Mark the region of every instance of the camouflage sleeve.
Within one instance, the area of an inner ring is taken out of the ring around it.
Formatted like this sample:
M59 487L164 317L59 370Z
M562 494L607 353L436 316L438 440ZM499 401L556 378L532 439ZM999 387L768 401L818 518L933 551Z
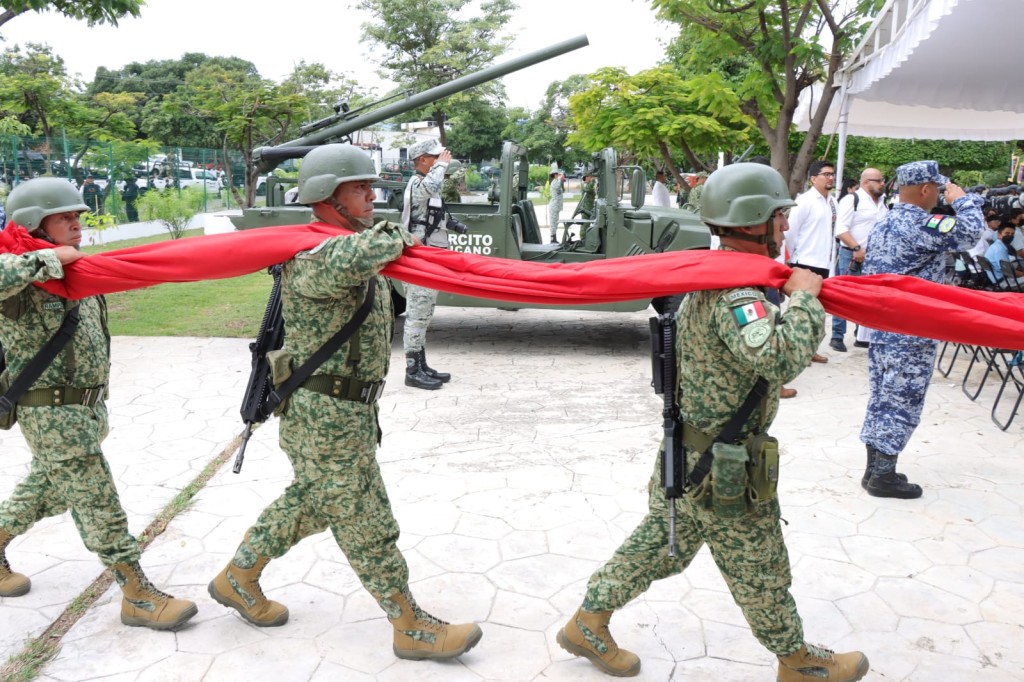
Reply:
M294 260L304 265L293 270L293 285L300 294L313 298L331 298L343 295L345 291L366 281L392 261L399 257L405 247L413 244L412 237L406 229L393 223L382 221L370 228L351 235L332 237L311 250L297 255Z
M43 282L53 279L62 279L64 275L62 266L54 250L50 249L44 249L19 255L5 254L0 254L0 299L4 299L16 294L33 282Z
M727 291L718 298L712 324L715 332L733 355L739 365L777 385L791 381L805 369L824 336L825 312L817 298L805 291L794 291L785 315L779 317L777 308L766 300L760 291L751 289Z
M440 192L444 181L444 174L448 164L435 163L414 190L414 194L413 199L415 203L425 202L427 198L440 196Z
M969 193L959 198L952 204L956 215L956 222L951 232L946 235L947 239L946 250L953 251L966 250L975 245L986 227L983 210L984 199L977 195Z

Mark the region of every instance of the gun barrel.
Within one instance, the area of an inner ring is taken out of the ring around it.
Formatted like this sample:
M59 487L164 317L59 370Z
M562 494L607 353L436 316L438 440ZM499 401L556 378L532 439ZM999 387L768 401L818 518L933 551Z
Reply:
M581 35L549 47L522 55L501 64L494 65L408 97L402 100L367 113L320 129L297 139L272 147L264 147L254 150L254 159L260 172L270 172L282 160L289 158L299 158L308 153L310 147L322 144L330 140L339 138L402 113L413 110L451 95L588 45L589 41L586 35Z

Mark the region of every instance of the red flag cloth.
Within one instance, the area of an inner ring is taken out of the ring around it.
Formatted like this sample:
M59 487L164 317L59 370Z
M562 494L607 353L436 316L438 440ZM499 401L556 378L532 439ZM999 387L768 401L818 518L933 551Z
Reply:
M473 255L427 247L412 247L382 272L402 281L456 294L514 302L565 305L595 304L657 297L698 290L753 286L782 287L792 271L787 266L761 256L723 251L691 251L651 254L576 263L539 263ZM827 311L870 328L942 340L1009 349L1024 349L1024 294L973 291L900 275L836 276L825 281L819 298ZM87 256L67 267L64 279L40 284L48 291L72 299L166 283L235 277L284 261L330 237L351 232L322 222L309 225L274 227L156 243ZM20 253L53 246L30 236L22 227L12 224L0 233L0 252Z

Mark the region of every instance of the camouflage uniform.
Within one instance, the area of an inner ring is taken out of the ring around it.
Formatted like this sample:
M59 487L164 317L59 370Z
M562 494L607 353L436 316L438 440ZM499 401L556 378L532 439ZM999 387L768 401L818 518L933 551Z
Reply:
M46 407L17 407L18 423L33 455L28 476L15 487L9 499L0 505L0 527L14 536L24 533L39 520L71 510L72 517L87 548L98 555L106 566L138 561L140 554L137 543L129 532L126 516L100 445L108 432L107 410L102 399L93 406L69 405ZM6 351L11 376L16 376L60 327L66 312L74 303L43 291L31 283L63 278L63 269L54 251L46 249L20 255L0 254L0 339ZM110 344L105 303L101 296L80 300L80 323L73 338L33 385L33 389L64 386L87 388L104 386L108 381Z
M432 232L429 239L425 239L428 202L430 198L438 197L444 181L445 164L435 163L426 175L416 174L410 179L405 192L405 209L408 219L405 223L411 233L423 240L426 245L449 249L448 233L443 220L437 229ZM403 344L406 354L424 349L426 341L426 334L434 313L438 291L410 284L405 284L406 318L403 334Z
M581 197L576 210L576 213L587 219L593 219L594 215L594 210L596 199L596 181L592 179L583 184L581 192Z
M895 456L902 452L919 422L933 370L938 341L888 332L874 331L868 353L870 391L866 417L860 435L861 441L884 454ZM933 215L914 205L905 203L896 204L873 228L862 274L890 273L916 276L939 284L943 281L946 252L969 249L976 243L985 227L981 197L969 193L953 202L956 217ZM923 162L916 162L899 167L905 175ZM910 182L905 176L900 184L917 184Z
M684 208L688 209L696 213L700 214L702 200L703 184L696 184L689 192Z
M548 206L548 217L550 229L550 234L552 242L557 241L557 236L556 231L558 226L559 218L563 206L564 186L564 182L560 177L551 181L550 186L550 191L551 197Z
M653 581L682 573L705 542L758 640L776 655L788 655L803 645L802 623L790 592L791 572L780 524L780 508L777 500L762 502L740 518L723 518L687 497L676 501L678 557L668 557L667 501L661 486L660 452L649 486L649 512L610 560L590 577L583 607L588 612L617 610L648 589ZM784 318L778 318L778 309L767 301L761 290L745 289L700 291L686 296L677 314L678 398L684 421L709 434L718 433L747 396L759 375L771 383L761 413L756 409L741 432L742 439L767 429L777 413L780 386L800 374L824 336L824 311L817 298L805 291L794 291ZM764 313L760 318L741 324L736 310L759 303ZM699 459L699 452L687 451L687 466L691 471Z
M343 400L300 388L290 397L280 423L280 444L293 466L294 479L282 495L265 509L250 531L249 543L258 554L278 558L305 537L329 528L364 586L379 602L408 586L408 567L396 544L399 534L375 455L381 437L377 404ZM393 312L388 279L376 274L413 242L405 228L382 221L371 228L349 236L334 237L286 262L282 278L282 303L286 329L285 351L291 354L293 367L301 365L352 317L365 298L365 282L376 276L377 288L373 309L357 333L316 370L316 375L351 376L366 382L380 381L387 375L393 331ZM358 354L351 354L352 344L357 344Z

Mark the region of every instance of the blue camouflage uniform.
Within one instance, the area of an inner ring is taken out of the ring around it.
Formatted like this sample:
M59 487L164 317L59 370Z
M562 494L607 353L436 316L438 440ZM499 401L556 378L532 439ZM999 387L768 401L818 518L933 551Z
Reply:
M886 273L914 276L942 284L945 267L945 256L948 252L968 249L977 241L985 227L982 198L974 194L967 194L952 203L956 216L934 215L915 205L903 203L895 205L889 213L874 226L862 273L867 275ZM937 341L890 332L874 331L869 350L869 398L866 415L860 436L861 441L883 454L895 456L902 452L919 422L935 361ZM935 182L943 184L948 180L939 174L935 161L917 161L897 168L897 180L901 186Z

